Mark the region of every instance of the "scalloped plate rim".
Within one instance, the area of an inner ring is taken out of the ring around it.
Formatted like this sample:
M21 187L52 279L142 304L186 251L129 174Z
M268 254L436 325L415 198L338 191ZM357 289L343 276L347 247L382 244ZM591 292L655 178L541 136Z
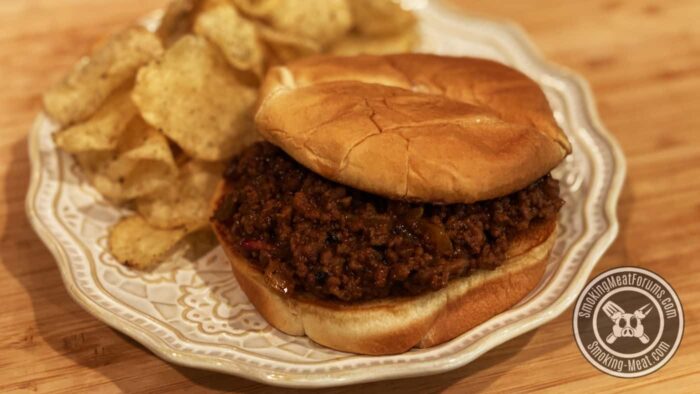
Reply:
M25 211L32 227L57 261L64 284L70 296L84 309L109 326L131 337L160 357L173 364L231 374L266 384L287 387L327 387L383 380L431 375L449 371L464 366L494 347L550 321L564 312L584 286L586 281L596 264L618 234L617 204L626 174L626 164L622 151L599 117L590 86L582 77L569 70L545 60L521 28L512 22L471 16L467 18L482 20L496 27L518 43L528 59L536 63L555 79L569 81L577 88L584 102L584 115L590 120L594 130L606 141L616 165L616 172L612 174L604 206L608 227L591 245L589 254L558 299L547 309L523 318L524 323L507 331L498 330L488 334L449 358L441 360L440 364L425 368L431 361L424 361L405 364L397 369L388 369L386 365L374 366L371 376L362 369L345 371L340 376L330 375L327 380L290 378L283 373L268 372L227 359L199 355L172 349L160 338L143 330L127 320L100 307L76 288L70 275L67 258L61 250L60 244L35 212L33 206L33 198L39 187L40 164L37 126L46 119L44 113L39 114L31 127L28 146L31 168L30 184L25 203ZM452 15L445 5L431 2L445 18L463 22L467 17L463 15Z

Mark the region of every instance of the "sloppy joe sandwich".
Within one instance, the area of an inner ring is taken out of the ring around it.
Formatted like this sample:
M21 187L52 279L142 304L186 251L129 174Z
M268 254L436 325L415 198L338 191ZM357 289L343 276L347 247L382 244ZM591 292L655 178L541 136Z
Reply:
M306 335L321 344L337 350L376 355L399 353L415 347L430 347L450 340L517 303L539 283L555 238L557 214L563 204L557 182L549 173L571 150L569 142L556 123L543 92L536 83L514 69L488 60L413 54L385 56L314 57L270 69L264 80L254 121L264 140L245 149L230 162L214 196L211 222L243 291L269 324L290 335Z

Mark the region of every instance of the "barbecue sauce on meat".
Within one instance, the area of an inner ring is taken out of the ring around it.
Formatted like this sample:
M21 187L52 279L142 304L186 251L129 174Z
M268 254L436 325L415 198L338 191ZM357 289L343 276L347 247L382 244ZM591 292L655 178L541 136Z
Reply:
M445 287L451 279L468 275L475 269L493 269L504 261L506 252L515 234L528 229L532 223L553 219L563 204L559 196L559 183L547 174L523 189L503 197L474 203L441 205L395 201L354 189L323 178L297 163L280 149L266 142L251 145L229 163L224 175L228 186L213 215L212 222L225 236L225 240L264 274L269 285L284 294L307 293L322 299L350 302L374 299L397 295L413 295Z

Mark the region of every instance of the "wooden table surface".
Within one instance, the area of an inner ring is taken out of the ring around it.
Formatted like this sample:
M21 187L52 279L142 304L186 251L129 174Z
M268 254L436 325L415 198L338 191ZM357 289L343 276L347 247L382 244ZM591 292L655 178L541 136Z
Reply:
M571 309L549 324L495 348L471 364L451 372L435 376L346 387L328 392L439 392L505 391L538 389L586 391L632 389L695 391L700 381L700 222L700 2L696 0L677 1L617 0L576 1L497 1L457 0L457 4L469 13L515 20L525 28L547 58L582 73L592 84L603 121L619 141L627 157L628 174L619 207L621 230L617 240L596 268L596 272L620 265L637 265L656 271L674 286L684 306L687 321L685 338L673 360L654 375L630 380L612 378L597 371L582 358L571 335ZM25 219L24 200L28 185L27 132L40 106L40 93L61 76L98 39L162 4L167 0L1 0L0 5L0 255L0 391L58 391L121 392L210 391L281 392L244 379L171 365L161 360L134 341L102 324L75 304L64 289L56 264Z

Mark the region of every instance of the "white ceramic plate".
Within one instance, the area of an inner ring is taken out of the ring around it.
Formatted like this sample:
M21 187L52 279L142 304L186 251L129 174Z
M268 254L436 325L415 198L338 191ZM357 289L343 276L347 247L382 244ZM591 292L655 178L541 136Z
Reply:
M625 173L625 164L621 152L598 119L590 90L582 78L544 62L519 29L511 25L461 16L433 2L409 1L419 15L423 40L421 51L443 54L476 56L494 59L522 70L542 86L551 104L557 120L573 142L573 153L555 170L566 203L560 215L560 234L541 284L521 303L450 342L430 349L414 350L401 355L372 357L341 353L318 346L306 338L288 336L270 327L257 313L237 285L219 247L198 261L189 261L183 256L176 256L153 273L136 272L119 265L106 250L107 229L125 212L105 202L80 176L71 158L56 149L50 136L56 128L43 113L39 115L30 133L31 184L26 203L27 213L35 229L57 260L68 291L80 305L107 324L139 341L161 357L176 364L219 371L274 385L302 387L321 387L439 373L465 365L493 347L550 321L565 310L583 287L592 269L617 234L616 205Z

